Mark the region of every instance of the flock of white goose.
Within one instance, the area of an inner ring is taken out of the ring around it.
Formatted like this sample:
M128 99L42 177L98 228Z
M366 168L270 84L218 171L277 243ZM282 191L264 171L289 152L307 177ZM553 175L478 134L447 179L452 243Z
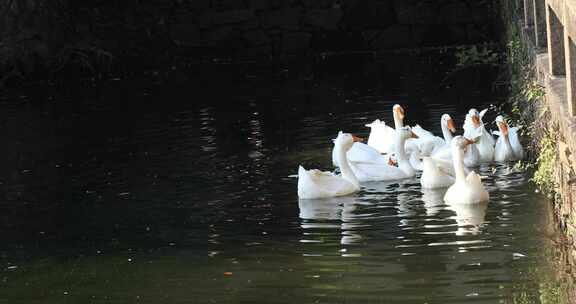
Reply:
M391 181L415 177L417 171L422 171L420 182L422 187L429 189L449 187L444 196L444 201L451 204L457 203L470 204L488 201L489 195L481 181L481 177L471 169L482 163L515 161L523 158L524 152L518 137L518 127L510 127L501 115L495 121L499 131L491 132L499 137L496 141L487 130L482 119L487 110L479 111L472 109L467 113L463 127L464 131L463 135L453 136L456 131L452 118L447 114L442 115L440 122L443 137L439 137L417 125L413 127L404 126L405 111L399 104L393 106L394 129L378 119L367 125L371 130L367 144L362 143L362 139L351 134L340 131L334 142L332 156L333 164L340 169L340 174L313 169L307 170L300 166L298 173L298 195L300 199L316 199L348 195L360 191L360 183L372 181Z

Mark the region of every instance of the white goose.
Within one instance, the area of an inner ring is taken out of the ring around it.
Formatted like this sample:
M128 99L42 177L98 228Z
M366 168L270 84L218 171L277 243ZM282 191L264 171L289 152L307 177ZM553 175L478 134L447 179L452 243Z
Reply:
M523 158L524 151L520 143L518 138L517 127L510 128L509 126L500 114L495 120L499 130L492 133L499 136L496 144L495 149L494 160L498 162L513 161L518 160Z
M477 167L480 163L480 154L476 143L480 140L481 134L481 129L476 129L477 134L470 133L470 140L475 142L466 147L464 157L464 163L466 168L470 168ZM435 151L432 155L433 159L448 161L450 162L450 167L452 167L452 150L450 144L448 144L440 148Z
M404 110L399 104L394 104L393 109L394 129L386 125L383 121L375 120L372 124L366 125L371 128L371 132L368 141L368 145L376 149L381 153L394 153L395 131L396 130L403 127L404 125L403 121L405 117Z
M419 156L418 152L413 152L410 159L414 167L420 170L425 171L427 167L429 172L423 172L424 180L424 185L430 188L441 187L448 187L446 186L434 186L434 177L442 173L435 172L436 169L440 170L445 173L453 176L455 175L451 159L450 144L453 138L452 134L455 130L454 123L449 114L443 114L441 118L441 128L443 135L443 139L435 136L434 137L437 143L433 150L432 157L427 160L428 165L425 165L423 161L419 161L415 156ZM435 170L429 170L433 168Z
M472 204L490 200L489 199L489 195L482 184L480 176L473 171L466 176L465 174L463 158L464 158L464 149L474 142L461 136L456 136L451 142L453 162L456 175L455 183L448 189L443 199L448 203L455 203Z
M367 144L360 142L355 142L352 148L347 152L347 156L350 161L358 162L388 164L388 158L381 155L382 153L386 154L390 154L394 152L394 146L396 130L388 126L382 121L377 119L366 126L371 128ZM397 104L393 106L393 114L395 126L396 129L403 127L404 112L403 108ZM332 159L334 166L339 167L338 159L336 156L336 148L334 148L332 152Z
M347 158L349 161L371 163L387 163L388 159L386 156L382 155L379 151L368 145L363 143L363 139L355 136L356 140L351 149L347 151ZM339 161L337 152L339 148L334 144L332 152L332 162L335 167L339 167ZM335 138L331 141L335 142Z
M350 166L355 175L360 182L377 181L385 181L396 180L413 177L416 172L410 163L404 145L405 141L409 138L416 138L416 136L409 127L404 127L397 129L395 139L395 154L398 167L392 165L389 158L384 157L381 161L368 163L364 162L350 162Z
M418 141L418 146L422 155L429 156L442 149L448 148L451 141L453 137L452 133L456 132L455 131L454 123L452 119L449 114L443 114L441 117L441 128L443 137L434 136L432 133L424 129L418 125L412 128L415 134L420 138Z
M487 132L483 123L481 119L487 111L487 109L480 112L473 108L472 108L466 116L464 126L464 137L469 138L475 137L475 133L480 134L480 138L477 140L476 145L479 155L479 162L491 162L494 157L494 149L495 141L493 137Z
M382 121L378 119L366 126L371 128L371 132L368 139L368 145L361 142L356 142L353 146L347 153L348 161L369 163L388 164L389 156L395 153L396 129L402 128L404 125L403 121L405 117L404 110L401 105L395 104L393 107L393 114L395 129L388 126ZM417 149L417 144L411 137L405 145L409 150L408 154ZM338 167L338 160L336 156L335 150L332 150L332 156L333 164ZM385 157L381 155L385 153Z
M298 175L298 195L300 199L311 199L331 197L347 195L359 191L360 187L357 179L350 167L345 153L351 148L354 142L359 139L348 133L339 132L338 136L335 141L335 144L338 148L336 153L339 161L341 171L341 175L335 175L330 172L325 172L318 170L306 170L301 166L299 166Z
M376 119L372 123L364 125L371 129L368 139L367 144L381 153L391 150L390 144L394 141L388 140L394 137L395 129L389 126L383 121Z
M420 183L423 189L428 189L445 188L451 186L455 180L452 174L448 172L440 165L436 161L429 157L423 157L423 172L420 179Z
M449 158L450 150L450 143L453 139L453 135L456 131L453 121L449 114L443 114L441 117L441 130L444 138L440 138L435 136L437 144L433 147L431 155L437 158ZM416 132L415 132L419 137L423 137Z
M487 113L488 109L485 109L479 112L476 108L471 108L465 117L465 121L463 126L464 132L463 136L465 137L469 137L474 131L477 128L482 124L482 120L485 114Z

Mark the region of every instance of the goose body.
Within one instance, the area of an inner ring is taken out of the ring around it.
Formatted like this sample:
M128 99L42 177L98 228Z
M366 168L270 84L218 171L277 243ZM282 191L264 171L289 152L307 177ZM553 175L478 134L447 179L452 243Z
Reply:
M342 196L350 194L359 191L360 187L357 179L350 167L345 153L351 148L355 140L351 134L339 132L338 136L335 141L335 144L338 148L336 152L341 171L341 175L336 175L330 172L326 172L318 170L307 170L300 166L298 172L298 195L300 199L312 199Z
M367 128L368 126L371 130L368 138L367 145L373 148L381 153L385 153L393 150L393 139L395 131L392 127L388 126L385 122L377 119L371 123L366 125Z
M464 138L470 138L475 137L475 134L480 134L480 138L476 142L476 146L478 150L479 162L491 162L494 158L494 149L495 141L493 137L487 131L482 121L483 117L487 111L487 109L480 112L473 108L469 112L466 116L464 127Z
M444 146L446 143L445 139L441 138L426 130L419 125L415 125L412 129L415 134L420 138L414 140L422 156L429 156L436 150L440 147Z
M368 145L361 142L354 142L354 143L350 150L346 151L347 159L351 162L376 163L386 164L388 162L388 158L384 155L374 148ZM338 156L338 148L335 144L332 151L332 162L335 167L340 167Z
M447 191L443 199L448 203L455 204L473 204L483 202L489 200L489 195L482 183L480 176L473 171L466 176L464 168L464 148L472 143L472 141L461 136L456 136L453 140L451 144L454 169L456 174L455 182Z
M404 127L397 130L394 147L398 166L392 165L387 157L381 156L382 158L376 162L359 162L351 161L350 166L355 175L360 182L379 181L385 181L396 180L413 177L416 172L411 165L405 150L404 146L405 140L413 136L415 136L409 127Z
M433 159L429 157L423 157L423 172L421 176L420 181L422 188L428 189L445 188L451 186L454 182L454 178L451 174L447 172Z
M395 137L396 132L394 131L403 127L404 125L403 121L405 116L403 108L400 105L396 104L393 107L394 129L388 126L383 122L378 119L371 123L366 126L371 128L371 132L368 139L368 145L374 148L381 153L385 153L389 154L394 153Z
M513 161L518 160L523 158L523 149L518 139L517 128L510 128L501 115L496 118L496 123L498 127L499 131L494 133L499 136L496 142L495 149L494 160L498 162ZM512 134L515 140L512 140L511 136ZM514 145L511 145L513 141Z
M509 140L515 155L518 160L520 160L524 158L524 150L522 146L520 141L518 132L519 132L520 127L512 127L510 128L509 129Z
M449 114L443 114L440 121L443 138L436 137L439 144L435 146L432 152L432 161L441 169L445 172L453 176L455 175L452 163L452 157L450 144L454 136L453 135L456 131L453 120ZM466 167L472 167L477 165L479 157L477 148L474 144L470 144L465 153L464 162Z

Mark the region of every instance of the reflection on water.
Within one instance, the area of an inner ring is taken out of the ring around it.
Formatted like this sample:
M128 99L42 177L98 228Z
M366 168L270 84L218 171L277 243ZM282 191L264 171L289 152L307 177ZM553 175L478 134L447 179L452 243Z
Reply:
M0 234L1 302L12 303L414 303L512 302L524 296L538 300L540 284L548 279L542 247L550 246L539 231L547 220L544 199L535 194L524 173L504 164L484 166L479 169L492 198L486 205L450 206L443 202L444 190L421 190L418 178L388 183L368 183L354 196L321 200L297 200L295 175L298 165L331 171L331 139L340 129L367 136L366 123L378 118L391 121L390 107L397 102L406 105L408 124L418 124L439 134L438 118L448 112L460 126L471 103L479 108L496 101L493 92L467 88L456 93L443 88L439 70L428 65L436 61L405 58L387 63L365 63L383 74L367 83L364 78L344 74L317 80L254 79L246 82L222 84L163 87L137 81L114 82L70 101L57 96L49 102L15 98L0 100L0 136L4 143L0 153ZM142 86L150 93L142 98Z
M421 189L422 195L422 201L423 201L427 216L434 216L442 210L444 206L444 201L443 199L446 189L428 189L425 188Z
M322 242L322 240L308 239L314 237L316 231L322 231L322 229L327 229L340 228L342 237L340 241L342 245L349 245L361 242L362 236L355 231L356 229L370 227L362 223L361 219L367 215L357 214L358 205L363 203L356 201L355 197L343 197L341 198L333 198L318 200L299 200L298 204L300 211L299 215L302 220L301 227L304 229L302 242Z
M456 231L456 235L476 234L480 233L480 229L482 225L485 221L486 209L489 203L485 202L486 203L474 204L449 204L448 208L456 213L454 218L458 224L458 230Z

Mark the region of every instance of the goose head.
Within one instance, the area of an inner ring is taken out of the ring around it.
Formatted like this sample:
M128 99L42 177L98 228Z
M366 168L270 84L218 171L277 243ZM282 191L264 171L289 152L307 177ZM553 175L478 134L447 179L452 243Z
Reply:
M395 104L393 107L393 112L394 120L397 121L403 121L405 117L405 112L402 106L398 104Z
M481 126L481 120L480 115L477 109L473 108L469 110L468 115L469 115L475 129Z
M443 114L441 118L441 125L446 128L451 131L450 132L454 133L456 132L456 128L455 127L454 122L449 114Z
M358 137L349 133L345 133L341 131L339 131L338 136L333 140L335 145L343 148L346 150L350 149L354 143L355 142L362 142L363 138Z
M452 148L464 151L468 145L476 143L474 142L476 141L463 137L465 136L457 136L455 137L454 137L451 143Z
M509 129L508 125L504 119L501 115L500 115L496 117L495 121L497 125L499 130L503 136L507 136L508 134L508 129Z

